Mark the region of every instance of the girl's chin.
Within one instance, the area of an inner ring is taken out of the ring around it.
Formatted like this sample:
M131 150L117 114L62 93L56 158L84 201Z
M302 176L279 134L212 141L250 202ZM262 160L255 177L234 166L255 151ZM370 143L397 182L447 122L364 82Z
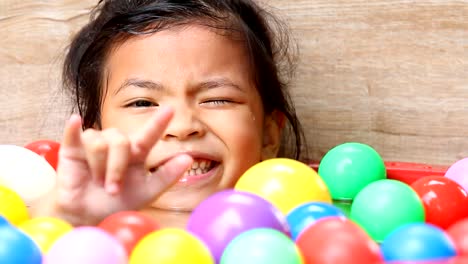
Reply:
M164 210L152 207L149 207L141 210L144 214L148 215L154 219L162 228L185 228L185 227L190 216L190 212L176 211L168 210Z
M151 203L151 208L158 210L164 211L179 212L190 212L194 209L204 200L219 190L217 185L211 185L200 189L196 188L195 189L189 188L180 188L172 189L168 191L161 196L152 204Z

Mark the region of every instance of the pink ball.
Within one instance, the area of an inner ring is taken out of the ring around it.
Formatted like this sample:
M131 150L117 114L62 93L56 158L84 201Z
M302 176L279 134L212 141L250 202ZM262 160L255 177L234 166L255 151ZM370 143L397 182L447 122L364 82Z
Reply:
M468 191L468 158L464 158L464 159L459 160L453 164L449 167L444 176L456 182L460 185L467 191Z
M128 258L124 248L115 238L98 228L89 226L90 227L80 227L76 228L62 236L54 243L45 256L45 264L61 264L65 263L70 264L105 264L123 264L127 263Z

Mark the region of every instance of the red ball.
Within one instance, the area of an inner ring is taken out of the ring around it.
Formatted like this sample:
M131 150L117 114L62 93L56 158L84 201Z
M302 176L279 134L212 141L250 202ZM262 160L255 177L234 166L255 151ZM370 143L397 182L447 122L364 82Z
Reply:
M299 236L296 243L304 257L305 264L312 264L316 263L327 264L343 263L362 264L370 264L383 263L383 257L377 243L370 238L367 233L356 224L349 220L336 217L331 217L319 221L305 229Z
M43 139L45 140L39 140L32 142L31 142L24 146L26 148L36 153L41 156L42 156L56 171L58 162L59 156L60 143L51 140L47 140Z
M123 211L111 215L106 218L100 223L99 223L98 227L106 231L115 237L115 238L122 243L126 250L128 255L130 256L131 252L137 243L145 236L150 233L159 229L160 227L158 223L152 218L140 212L134 211Z
M468 218L459 221L449 227L446 232L455 244L456 249L459 256L464 256L468 258Z
M441 176L427 176L429 177L424 177L412 183L411 187L417 192L423 203L425 208L426 222L437 226L441 228L446 229L456 222L464 218L468 217L468 195L462 186L447 177Z

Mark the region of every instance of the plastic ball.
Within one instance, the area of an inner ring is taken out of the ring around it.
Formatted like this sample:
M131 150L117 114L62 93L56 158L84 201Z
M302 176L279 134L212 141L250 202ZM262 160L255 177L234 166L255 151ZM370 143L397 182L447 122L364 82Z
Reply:
M464 257L460 257L458 256L456 257L448 258L431 260L423 261L387 261L383 263L377 263L380 264L464 264L468 263L468 258Z
M335 200L334 202L333 200L333 205L341 210L348 218L350 217L350 213L351 209L352 201L348 200Z
M0 215L4 217L8 222L14 225L18 225L23 222L29 219L29 215L27 206L19 195L14 191L6 187L0 185Z
M464 159L459 160L452 164L447 170L444 176L456 182L460 185L467 191L468 191L468 158L464 158Z
M457 253L461 256L466 256L468 259L468 218L466 218L459 221L458 221L449 227L446 232L455 244L456 250L457 248Z
M78 227L63 235L55 241L45 256L45 263L50 264L61 264L65 263L70 264L81 264L85 263L90 264L97 264L110 263L123 264L127 263L127 255L124 248L116 239L100 228L87 226Z
M47 217L38 217L23 222L17 227L31 238L39 247L43 253L46 253L56 240L63 235L73 229L73 228L70 224L60 219Z
M383 262L383 257L380 251L378 244L369 237L366 232L353 222L347 219L331 217L319 221L315 224L308 227L299 236L296 243L303 255L306 263L310 264L314 263L327 264L345 263L354 264L375 264Z
M56 170L57 168L59 155L60 143L57 142L52 140L48 140L44 139L45 140L39 140L31 142L24 146L26 148L36 153L41 156Z
M427 176L429 177L424 177L414 182L411 186L418 194L423 202L425 208L426 222L430 223L445 229L461 219L468 217L468 195L464 188L454 181L446 177L440 176Z
M386 178L386 170L384 162L380 155L371 147L365 144L350 142L336 146L326 153L319 165L318 172L329 188L332 198L336 200L351 200L366 186L371 183Z
M227 246L220 260L220 264L281 264L285 263L290 264L302 264L303 262L302 255L292 240L283 233L273 229L260 228L247 231L234 238Z
M275 158L266 160L256 164L247 170L240 178L235 186L235 190L250 192L260 196L269 201L282 211L285 216L294 208L307 202L319 201L330 203L332 202L330 194L327 187L315 170L303 163L295 160L283 158Z
M162 264L185 264L189 263L206 264L215 264L214 260L208 249L203 243L194 236L186 231L181 229L170 228L166 228L151 233L144 237L135 247L130 257L129 264L151 264L155 263Z
M53 189L56 183L56 173L54 169L45 159L36 153L26 148L13 145L0 145L0 184L8 187L20 195L20 196L27 205L31 205L41 197Z
M5 217L1 215L1 212L0 215L0 227L4 225L7 225L11 223L5 218ZM1 200L0 198L0 202L1 204Z
M381 245L382 252L386 261L425 261L450 258L456 256L456 250L454 244L446 233L440 228L430 224L422 223L414 223L401 226L388 235Z
M123 244L126 250L128 255L129 255L137 243L145 236L150 233L159 229L159 224L155 220L148 216L140 212L134 211L121 211L113 214L104 219L101 223L98 224L98 227L106 231L112 235Z
M4 225L0 227L0 263L17 264L42 264L43 258L40 250L33 240L26 235L15 227L11 225Z
M206 244L217 261L218 262L226 246L235 237L241 233L256 228L272 228L289 235L289 229L284 215L268 201L257 195L250 193L232 190L225 190L212 195L198 205L194 210L190 216L187 225L187 229Z
M321 202L310 202L312 203L307 203L293 209L287 216L287 221L291 230L291 235L293 240L296 240L300 233L304 230L309 226L315 223L319 220L328 217L337 217L346 218L345 214L338 208L336 206Z
M384 241L385 237L397 228L403 225L410 223L425 222L425 217L424 206L416 192L408 185L402 182L388 179L384 179L370 184L363 189L355 198L352 204L351 209L350 218L356 222L366 230L371 237L378 242Z

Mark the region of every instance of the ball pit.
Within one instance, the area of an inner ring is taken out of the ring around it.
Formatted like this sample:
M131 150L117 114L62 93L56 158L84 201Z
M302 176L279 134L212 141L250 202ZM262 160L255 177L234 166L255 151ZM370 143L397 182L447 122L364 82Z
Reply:
M428 261L436 259L445 259L455 257L456 253L455 244L443 230L430 224L422 223L414 223L400 226L393 231L386 237L381 246L382 252L386 261Z
M274 229L262 228L257 228L242 233L232 240L227 246L222 255L220 262L222 264L280 264L284 263L293 264L302 264L303 260L302 255L295 243L287 236L285 234Z
M468 217L468 194L462 186L449 178L441 176L426 176L412 183L411 187L416 191L423 202L425 208L426 222L430 223L445 229L458 221Z
M321 219L331 217L346 218L345 214L337 207L333 205L321 202L310 202L299 206L291 211L287 216L287 221L291 230L291 236L293 240L296 240L299 235L309 226L312 225Z
M284 158L277 158L263 161L253 166L242 175L235 186L235 190L250 192L260 196L271 202L275 206L285 215L286 215L294 208L304 203L309 202L318 201L332 203L330 193L322 178L317 173L307 165L298 161Z
M372 183L363 188L358 194L353 202L351 207L350 218L364 228L375 241L379 242L383 241L388 234L400 226L405 224L425 221L425 215L423 203L415 191L408 185L399 181L388 179L384 179Z
M139 218L140 213L129 211L111 215L97 226L73 227L59 219L47 218L29 218L24 198L13 188L0 181L0 263L27 264L84 263L135 264L158 263L168 264L205 263L273 263L312 264L316 263L375 264L468 264L468 218L463 210L466 191L461 175L468 173L463 169L467 161L458 162L452 166L452 172L424 165L384 162L386 176L382 178L382 174L359 187L355 195L335 196L337 200L330 199L334 192L320 172L321 163L306 164L287 159L272 159L261 163L246 172L234 189L221 191L210 196L193 211L186 228L160 228L157 223L146 218ZM359 155L350 150L340 158L358 163ZM346 167L342 163L328 163L328 170L340 170L336 166ZM346 177L359 178L359 173L348 173ZM377 163L369 167L378 167L383 164L376 158ZM430 193L435 193L435 197L427 198ZM339 182L339 177L330 181ZM438 190L441 186L445 186L443 191ZM408 245L417 245L414 249Z
M124 248L116 239L103 230L97 227L84 226L75 228L57 239L45 256L45 263L50 264L61 264L65 263L70 264L81 264L85 263L90 264L101 264L105 263L114 264L122 264L127 263L128 258Z
M187 224L187 229L194 234L207 245L218 262L226 246L230 243L233 238L246 231L256 228L269 228L277 230L284 233L289 234L289 229L285 218L278 209L274 207L271 203L261 197L251 193L232 190L226 190L217 193L208 198L199 205L192 213Z
M186 263L209 264L213 264L214 260L208 248L192 234L185 230L173 228L167 228L152 232L143 238L135 247L130 256L129 264L151 264L155 263L162 264L179 264Z
M29 237L14 226L10 225L4 225L0 227L0 263L17 264L41 264L43 260L43 257L39 248L30 237Z
M23 200L26 205L29 205L53 189L56 183L56 173L53 167L40 155L24 147L13 145L0 145L0 184L14 190Z
M338 200L351 200L367 185L375 181L386 178L386 170L383 160L377 151L368 145L355 142L348 142L337 146L328 151L321 161L318 171L319 175L323 178L332 195L333 199Z
M155 220L144 214L139 212L131 211L123 211L112 214L98 224L98 227L104 230L116 238L125 248L128 255L130 255L132 251L138 242L144 237L148 234L159 229L159 224Z
M43 253L46 253L59 237L60 237L73 229L73 227L68 223L60 219L53 218L47 217L38 217L36 218L30 219L23 222L18 225L18 228L32 239L36 243Z

